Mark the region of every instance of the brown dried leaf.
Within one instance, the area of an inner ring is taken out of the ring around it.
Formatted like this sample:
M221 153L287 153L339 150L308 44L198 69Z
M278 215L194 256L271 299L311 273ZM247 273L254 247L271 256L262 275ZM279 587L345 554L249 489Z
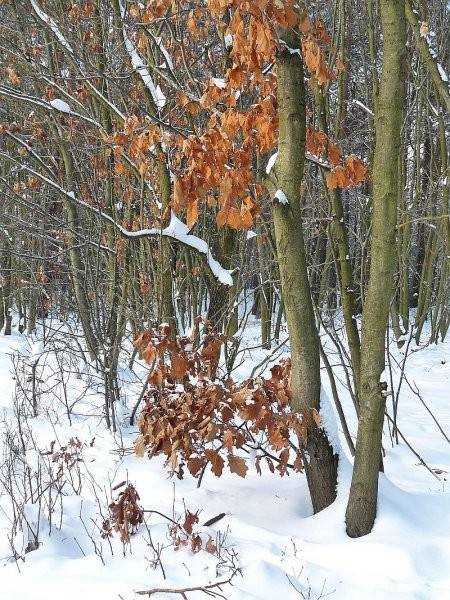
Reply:
M198 512L197 510L194 514L188 510L186 510L184 523L183 524L183 528L186 532L188 535L192 534L193 528L193 526L199 522Z
M204 453L206 458L211 464L211 470L218 478L222 475L224 464L224 460L216 450L205 449Z
M280 453L279 458L280 461L276 468L279 472L281 477L282 476L287 473L287 465L289 457L289 449L286 448Z
M20 85L22 80L20 76L13 68L9 67L7 69L7 75L9 80L13 85L18 86Z
M227 429L227 430L224 434L222 440L222 444L225 449L229 450L233 447L234 437L233 431L231 429Z
M134 449L137 456L142 458L145 454L147 449L146 446L143 436L139 436L135 443L135 447Z
M202 541L200 536L198 535L197 535L192 538L191 543L191 548L193 553L197 553L201 551L202 547Z
M315 423L317 427L321 427L322 423L322 418L318 411L317 410L313 408L312 411L312 416Z
M186 361L181 355L174 351L171 356L171 361L173 373L176 379L181 380L186 375L188 366Z
M205 550L209 553L211 554L215 554L217 551L217 549L211 537L210 536L205 546Z
M187 463L187 467L190 473L193 477L196 477L205 465L205 461L203 458L195 457L190 459L189 459Z
M152 364L154 361L156 357L156 351L155 347L151 344L149 344L144 350L142 353L142 357L146 362L148 364Z
M248 468L246 464L245 459L236 456L232 454L230 454L227 456L229 468L231 473L235 473L244 479L247 473Z
M188 228L191 229L193 226L198 220L199 211L198 210L198 201L196 200L194 201L189 203L187 207L187 216L186 223Z

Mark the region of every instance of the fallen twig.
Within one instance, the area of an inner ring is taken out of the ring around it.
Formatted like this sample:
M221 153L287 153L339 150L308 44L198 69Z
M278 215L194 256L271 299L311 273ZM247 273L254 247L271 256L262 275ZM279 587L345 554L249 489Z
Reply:
M137 591L136 595L146 595L150 596L157 593L175 594L179 594L182 598L187 599L187 593L199 591L216 598L222 598L226 600L225 596L217 591L215 590L221 590L221 586L228 584L231 584L233 578L239 570L237 567L231 574L229 578L226 580L202 586L197 586L182 588L154 588L147 590Z

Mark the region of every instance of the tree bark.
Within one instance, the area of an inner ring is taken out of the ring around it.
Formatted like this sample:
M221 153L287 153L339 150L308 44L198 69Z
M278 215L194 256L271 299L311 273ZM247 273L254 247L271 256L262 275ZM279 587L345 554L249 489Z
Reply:
M273 198L273 212L276 243L285 311L290 340L292 367L291 385L292 389L292 408L296 411L320 410L320 366L319 339L309 285L301 213L301 185L304 168L306 116L303 66L300 54L285 50L278 56L279 147L278 156L267 186ZM337 459L324 432L314 425L308 433L308 440L305 450L307 460L305 468L314 511L318 512L332 503L336 497ZM292 31L285 31L284 39L290 49L299 47L299 37ZM286 198L288 203L281 202L277 197Z
M385 406L384 390L380 378L385 366L385 335L389 309L393 291L395 252L395 234L398 197L398 157L400 152L405 82L406 29L404 0L381 0L380 5L383 39L383 53L382 72L375 120L376 140L373 171L373 227L369 281L366 300L363 308L361 354L360 410L354 469L346 515L347 532L350 537L358 537L369 533L372 529L376 514L382 430Z

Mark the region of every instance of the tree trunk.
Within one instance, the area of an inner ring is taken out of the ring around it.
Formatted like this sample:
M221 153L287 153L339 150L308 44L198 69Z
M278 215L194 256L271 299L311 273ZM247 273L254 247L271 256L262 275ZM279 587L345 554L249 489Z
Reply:
M292 408L296 411L320 410L320 364L319 341L307 272L301 212L301 186L304 166L306 118L303 66L301 56L286 50L279 54L278 63L279 144L278 156L267 185L273 198L273 210L275 234L285 312L290 339L292 366ZM308 440L305 450L307 461L305 468L313 506L315 513L330 505L336 497L337 459L323 431L314 425L308 433ZM287 45L290 49L299 47L299 39L293 31L286 31L284 37ZM282 199L287 198L287 203L278 201L277 196Z
M395 253L395 236L398 196L398 159L401 143L401 130L405 89L405 63L406 45L404 0L380 0L383 41L383 55L382 72L375 120L376 138L373 172L373 233L371 251L370 276L362 320L360 403L360 415L353 475L346 515L347 532L350 537L358 537L369 533L372 529L376 514L382 430L385 405L384 390L380 378L385 366L385 333L393 288Z

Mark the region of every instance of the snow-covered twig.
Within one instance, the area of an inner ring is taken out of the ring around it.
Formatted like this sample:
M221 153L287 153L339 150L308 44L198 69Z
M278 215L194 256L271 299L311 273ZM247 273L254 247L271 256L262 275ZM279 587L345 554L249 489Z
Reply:
M122 34L126 50L130 58L132 66L141 78L144 84L149 91L151 95L156 108L159 109L163 107L165 103L165 98L160 88L155 86L149 71L142 60L128 36L125 25L125 11L120 0L118 2L122 20Z
M205 255L210 269L214 276L222 283L231 287L233 284L233 279L230 272L222 267L218 261L214 258L207 242L196 236L189 233L189 229L172 211L169 225L165 229L155 228L148 228L135 231L129 231L114 220L114 218L96 207L91 205L77 197L73 191L68 191L63 188L54 181L31 168L25 165L21 165L22 169L50 186L64 196L68 201L85 208L95 213L105 221L108 221L122 237L129 239L136 239L155 236L163 236L177 241L196 250L200 253Z

